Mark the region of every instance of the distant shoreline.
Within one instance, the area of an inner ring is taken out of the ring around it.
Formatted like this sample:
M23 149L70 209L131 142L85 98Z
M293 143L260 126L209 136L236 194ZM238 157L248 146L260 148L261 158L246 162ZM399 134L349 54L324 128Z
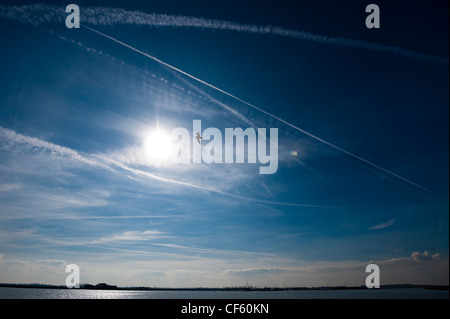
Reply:
M119 287L102 284L100 287L88 284L84 284L78 289L87 290L117 290L132 291L130 290L139 291L272 291L306 291L329 290L369 290L364 286L337 286L325 287L327 286L319 287L287 287L283 288L279 287L266 287L262 288L254 287L234 287L212 288L203 287L181 288L148 287ZM449 290L449 285L423 285L401 284L396 284L394 285L381 285L380 289L405 289L418 288L436 290ZM62 285L32 284L16 284L0 283L0 288L24 288L47 289L70 289Z

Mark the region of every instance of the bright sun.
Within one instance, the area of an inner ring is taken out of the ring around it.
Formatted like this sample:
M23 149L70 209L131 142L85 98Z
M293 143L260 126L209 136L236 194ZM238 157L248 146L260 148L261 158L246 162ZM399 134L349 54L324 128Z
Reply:
M147 135L145 139L144 144L145 151L150 158L159 162L163 162L169 159L172 147L172 142L168 134L160 130L156 130L158 131L151 132Z

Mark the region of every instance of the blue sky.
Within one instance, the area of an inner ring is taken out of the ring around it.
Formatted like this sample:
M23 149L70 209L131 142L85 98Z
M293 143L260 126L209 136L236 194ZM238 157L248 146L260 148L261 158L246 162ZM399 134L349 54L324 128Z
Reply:
M0 5L0 70L0 282L65 284L65 265L76 264L81 267L81 282L105 282L122 286L213 287L252 285L277 286L363 285L366 265L373 262L379 264L383 283L448 284L448 165L449 159L448 86L448 4L442 0L413 7L400 1L394 5L381 0L381 29L366 29L365 1L332 2L328 1L269 2L191 1L79 1L81 24L127 44L129 48L87 28L66 29L65 2L2 1ZM202 128L279 128L279 169L274 175L259 175L259 164L177 164L153 160L145 146L147 137L158 128L168 131L179 126L191 129L193 120L202 120ZM129 47L137 49L242 100L235 98L167 67Z

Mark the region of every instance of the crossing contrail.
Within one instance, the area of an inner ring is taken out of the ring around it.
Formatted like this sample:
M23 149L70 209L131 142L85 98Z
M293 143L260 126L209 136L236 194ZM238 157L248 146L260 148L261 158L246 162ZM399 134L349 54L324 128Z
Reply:
M343 153L358 160L383 172L421 189L427 192L431 192L430 190L414 182L388 170L359 156L354 154L335 145L313 134L308 132L293 124L252 104L232 94L217 87L194 76L163 61L117 39L87 26L83 25L82 27L98 34L132 50L163 65L204 85L209 87L242 103L290 127L318 141Z
M298 30L294 30L273 26L263 26L244 24L228 21L193 17L151 13L139 11L132 11L119 8L99 7L80 7L80 22L92 25L103 25L107 26L122 25L132 25L162 28L193 28L197 29L227 31L264 35L270 35L327 45L335 45L343 47L362 49L396 55L434 63L449 64L448 58L422 53L399 47L341 37L331 37ZM53 23L59 23L63 24L67 15L64 7L52 6L44 4L33 4L17 6L0 6L0 18L8 19L34 25Z

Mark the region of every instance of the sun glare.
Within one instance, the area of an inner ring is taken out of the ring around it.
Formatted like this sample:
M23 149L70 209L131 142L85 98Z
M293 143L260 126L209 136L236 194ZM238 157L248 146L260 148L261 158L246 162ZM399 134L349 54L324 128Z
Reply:
M161 162L167 161L169 159L172 146L172 142L168 134L160 130L158 130L148 134L145 140L144 144L145 150L148 156L153 160Z

